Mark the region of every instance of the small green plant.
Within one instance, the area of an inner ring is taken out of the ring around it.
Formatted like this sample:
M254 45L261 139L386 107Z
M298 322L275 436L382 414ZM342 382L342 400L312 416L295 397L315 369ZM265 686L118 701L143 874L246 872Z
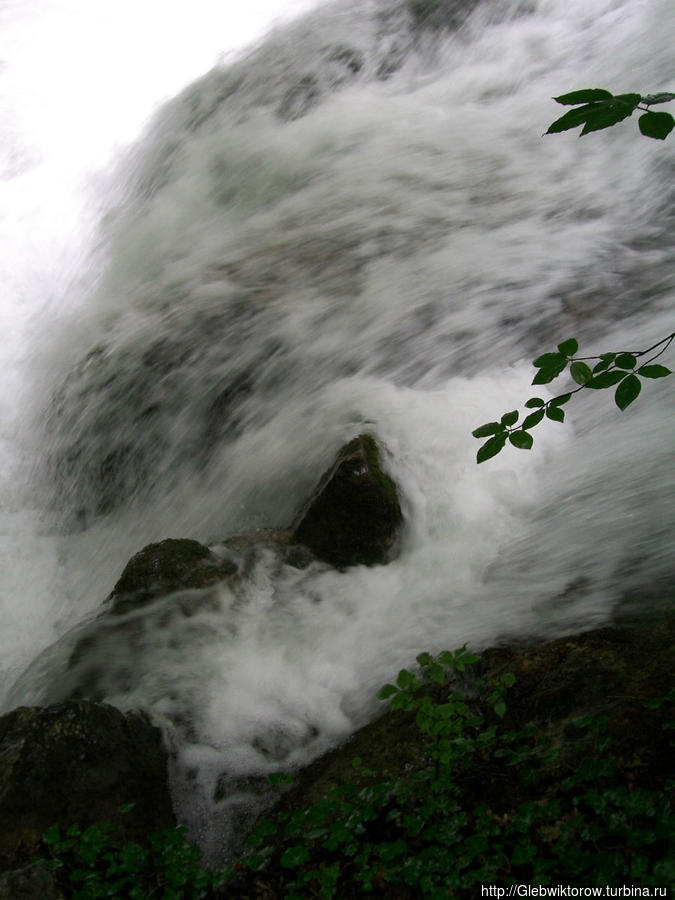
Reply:
M420 897L438 900L475 893L481 884L661 885L675 881L675 833L672 826L673 780L652 789L634 783L641 764L617 753L606 716L583 716L570 723L584 748L574 758L561 758L561 746L531 724L515 730L506 728L506 695L516 679L507 672L484 684L476 675L477 656L463 647L453 652L419 654L416 669L402 669L395 680L381 689L380 698L414 721L423 751L421 759L395 774L366 768L360 758L353 759L354 781L336 786L314 805L262 819L248 839L248 851L238 862L217 873L199 867L200 852L188 843L183 827L151 835L144 845L125 839L123 830L111 825L50 827L43 838L53 872L64 895L75 900L111 897L133 900L197 900L214 894L234 898L273 897L286 900ZM646 709L673 713L675 690L644 704ZM270 777L274 784L290 780L285 774Z
M43 840L48 856L42 860L53 871L59 885L70 900L96 900L100 898L128 898L132 900L145 900L150 897L159 900L200 900L217 881L217 875L199 866L201 852L186 840L186 828L180 827L151 834L145 845L126 840L122 829L107 823L83 828L76 824L63 829L56 823L44 833ZM131 808L128 804L119 811L126 812Z
M569 373L576 387L549 400L534 396L525 402L525 407L532 410L521 422L518 409L505 413L500 420L480 425L472 434L476 439L489 438L478 450L476 462L481 463L495 456L509 443L519 449L531 450L534 440L529 431L545 419L563 423L566 414L562 407L575 394L585 389L597 390L615 388L615 401L620 410L625 410L641 393L643 379L658 379L673 374L669 368L654 362L670 345L675 338L675 331L645 350L610 352L591 357L577 356L578 342L573 337L558 345L556 350L540 356L532 363L538 370L532 382L533 386L548 384L563 373L569 365Z
M559 104L576 107L552 123L547 130L546 134L563 132L583 125L581 135L611 127L629 117L637 108L643 112L638 121L640 132L645 136L664 141L675 126L675 121L670 113L650 111L651 106L675 101L675 94L665 92L642 96L636 93L613 95L609 91L602 89L582 89L553 98Z
M394 683L385 685L378 696L392 707L412 716L424 742L424 762L397 776L365 770L359 758L352 763L361 783L337 786L312 807L263 820L248 840L251 852L226 872L227 883L234 888L251 878L289 900L346 898L409 896L437 899L464 894L484 883L582 884L587 885L623 884L638 878L641 885L667 884L673 874L672 784L663 792L637 788L626 779L607 732L607 719L586 717L573 723L579 733L587 735L587 750L579 766L561 763L560 748L530 725L516 731L503 728L507 692L515 679L507 672L487 686L472 678L470 695L459 686L459 677L479 659L464 647L456 651L417 656L418 669L400 671Z

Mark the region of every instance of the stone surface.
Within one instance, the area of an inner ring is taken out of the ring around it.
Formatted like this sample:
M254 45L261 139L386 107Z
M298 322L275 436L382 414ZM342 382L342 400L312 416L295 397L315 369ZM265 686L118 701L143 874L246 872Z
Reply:
M162 745L161 732L138 713L125 715L114 707L81 701L71 701L45 708L21 707L0 718L0 870L16 869L29 863L39 854L41 834L54 823L87 825L105 822L122 823L129 839L143 841L150 832L175 826L167 778L167 755ZM135 804L131 811L121 814L119 807L131 803Z
M112 604L110 614L123 614L160 596L182 590L206 587L236 573L236 566L229 561L219 559L205 546L192 539L167 539L157 543L148 545L132 557L114 587L110 597Z
M293 541L305 545L320 559L340 569L360 564L371 565L388 563L394 555L403 519L396 484L382 469L381 453L375 440L371 435L361 434L343 447L333 465L323 476L308 502L298 515L292 529Z

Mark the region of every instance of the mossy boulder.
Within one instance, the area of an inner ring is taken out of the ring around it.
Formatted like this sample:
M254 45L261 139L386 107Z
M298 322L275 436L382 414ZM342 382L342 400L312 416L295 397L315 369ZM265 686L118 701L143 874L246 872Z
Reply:
M361 434L342 448L333 464L323 476L306 505L300 511L291 529L293 542L302 544L309 548L317 558L339 569L361 564L374 565L388 563L395 554L403 518L397 489L393 480L383 469L381 452L375 439L370 434Z
M142 842L150 832L175 826L167 775L167 755L163 747L160 730L139 714L124 714L111 706L75 700L44 708L22 706L0 718L0 870L15 869L28 864L40 851L41 836L52 824L59 823L64 826L77 823L83 826L105 822L123 825L127 838ZM132 803L134 808L122 815L119 807Z
M488 686L507 671L517 678L507 695L503 728L515 731L535 724L539 741L553 761L544 768L542 789L554 792L557 781L580 765L588 754L589 733L573 724L583 717L607 716L608 735L633 783L656 789L673 775L672 731L665 727L673 708L645 706L673 689L675 666L675 611L663 611L568 637L486 650L469 672L463 685L489 720L498 721L485 699L490 689L477 690L478 679ZM427 737L417 729L414 713L390 710L352 735L346 743L320 758L300 773L290 791L281 799L282 810L305 809L328 795L333 788L350 783L363 784L386 776L394 780L407 777L429 763L426 754ZM464 773L461 782L476 802L484 802L500 810L528 799L509 766L497 769L478 769ZM444 702L443 689L437 688L436 700ZM351 761L357 757L363 762L356 770Z
M114 615L121 615L160 596L182 590L207 587L236 573L237 567L229 560L220 559L201 543L190 539L167 539L148 545L131 558L114 587L109 598L112 604L109 612Z

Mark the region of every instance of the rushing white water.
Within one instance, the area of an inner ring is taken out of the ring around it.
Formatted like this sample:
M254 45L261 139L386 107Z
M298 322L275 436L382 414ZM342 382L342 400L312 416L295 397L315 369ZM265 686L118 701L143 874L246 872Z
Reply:
M374 714L376 688L419 652L531 634L560 634L605 622L620 601L663 597L671 581L673 402L668 380L652 383L623 415L602 392L574 399L567 425L539 425L531 454L511 449L479 468L471 430L531 397L529 359L574 333L591 352L646 347L673 328L672 147L640 137L633 121L596 136L540 136L557 112L550 96L587 85L646 92L672 88L674 8L664 0L484 2L453 32L411 32L405 4L363 1L321 10L276 36L231 69L215 70L169 104L105 186L110 208L77 286L31 328L31 381L18 440L34 465L4 505L22 531L5 539L11 562L4 621L5 705L54 699L77 631L99 608L131 554L150 541L185 536L215 545L230 534L286 525L340 445L359 431L374 430L388 450L388 467L401 486L406 521L401 556L387 567L296 570L265 554L238 593L223 585L195 615L183 617L169 598L130 615L136 644L110 629L105 697L122 708L143 707L163 726L176 753L174 784L179 811L215 857L234 806L253 802L232 787L235 778L304 764ZM19 671L54 638L62 638L14 684Z

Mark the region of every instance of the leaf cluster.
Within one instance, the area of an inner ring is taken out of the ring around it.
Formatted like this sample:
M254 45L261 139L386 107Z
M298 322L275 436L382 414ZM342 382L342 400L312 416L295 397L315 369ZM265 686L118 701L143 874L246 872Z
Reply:
M56 823L44 833L42 840L48 856L41 859L53 872L65 895L72 900L96 900L100 898L121 897L137 900L152 898L159 900L201 900L218 880L216 875L200 866L201 852L186 839L187 828L180 827L151 834L145 844L125 840L123 830L109 823L82 828L75 823L64 830ZM133 804L121 808L120 812L128 812Z
M433 900L471 893L484 883L586 884L664 884L673 878L672 784L663 792L638 788L626 781L607 734L607 719L586 717L573 723L579 732L587 732L589 745L584 763L573 769L560 769L559 748L544 740L533 725L514 732L503 727L506 693L516 679L509 672L481 689L488 708L482 713L474 698L458 687L459 675L479 659L464 648L435 656L425 653L417 657L418 669L401 669L395 681L382 687L379 697L412 716L426 743L426 764L396 777L370 771L367 783L342 785L309 808L263 820L249 839L251 853L228 871L228 886L243 898L278 895L289 900L379 897L424 897ZM481 781L501 783L503 777L521 785L499 808L481 788ZM353 766L360 770L363 761L354 759ZM264 886L263 895L250 885Z
M645 136L664 141L675 126L675 120L670 113L651 111L650 106L674 101L675 94L665 92L642 96L636 93L613 95L607 90L595 88L578 90L553 98L559 104L575 107L553 122L547 130L545 134L558 133L583 125L581 135L608 128L629 117L637 108L643 111L638 122L640 132Z
M540 356L532 363L538 370L532 382L533 386L549 384L569 367L569 374L577 387L548 400L533 396L525 402L525 408L532 410L520 423L520 412L516 410L505 413L499 421L488 422L471 433L476 439L489 438L478 450L476 462L481 463L495 456L509 443L519 449L532 449L534 439L529 431L545 419L564 423L565 412L562 408L574 394L584 389L600 390L614 387L616 404L622 412L640 395L643 379L658 379L673 374L669 368L652 362L665 351L675 337L675 331L644 351L624 351L604 353L594 357L577 357L578 343L573 337L558 345L556 350ZM639 360L658 349L658 351L640 364Z

